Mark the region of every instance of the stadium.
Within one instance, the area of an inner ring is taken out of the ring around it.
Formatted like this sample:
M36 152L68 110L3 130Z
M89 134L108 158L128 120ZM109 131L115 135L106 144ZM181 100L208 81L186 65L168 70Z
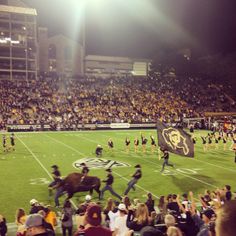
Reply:
M134 0L134 4L116 0L91 0L87 1L41 0L0 0L0 128L2 143L0 150L0 236L64 235L125 236L165 235L170 236L234 236L236 231L235 223L236 217L236 132L235 33L236 21L233 1L223 5L217 0L207 5L184 0L172 4L170 0L146 1ZM201 12L199 22L195 23L196 9Z

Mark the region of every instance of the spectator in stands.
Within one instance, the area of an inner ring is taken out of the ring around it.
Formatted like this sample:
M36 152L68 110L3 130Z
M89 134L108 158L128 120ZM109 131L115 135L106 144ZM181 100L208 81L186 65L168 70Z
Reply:
M212 209L208 209L202 212L202 218L196 214L194 207L192 211L191 210L192 216L192 217L199 230L197 236L208 236L210 231L209 228L211 222L214 221L215 217L215 213Z
M28 216L25 224L26 230L26 235L29 236L49 236L51 235L46 229L44 225L43 217L39 214L32 214Z
M45 221L46 215L46 214L45 210L41 210L37 213L42 216L43 220L43 226L45 227L46 231L50 233L51 236L55 236L55 232L53 226L49 223Z
M129 197L127 195L123 197L122 202L123 203L125 204L127 210L128 208L129 210L130 205L131 207L131 202Z
M16 219L15 221L18 228L17 229L17 236L23 236L25 233L26 232L25 225L26 220L27 216L24 210L25 209L19 208L16 212Z
M79 230L83 230L84 228L84 220L87 207L87 205L81 204L78 208L76 212L76 221L77 229Z
M127 211L126 207L122 202L118 207L119 215L116 217L114 227L114 231L113 236L125 236L128 231L128 229L126 225L127 217Z
M1 214L0 217L0 236L6 236L7 234L7 227L6 220Z
M33 214L38 213L39 210L42 210L42 208L36 199L31 199L30 202L31 207L30 212L30 214Z
M158 202L156 213L157 212L156 222L159 223L164 223L164 217L167 213L167 203L165 199L165 196L161 196L159 200L159 204Z
M167 236L182 236L183 235L180 229L174 226L170 226L167 230Z
M236 223L235 225L236 219L236 200L232 200L227 202L217 211L216 226L216 236L234 236L236 231Z
M74 212L72 208L71 204L69 200L68 200L66 201L65 201L62 211L61 224L63 236L66 236L66 231L68 231L68 236L72 236L73 225L73 221L72 217Z
M186 193L185 193L181 196L183 197L182 204L187 211L191 206L191 203L188 198L188 194Z
M112 232L108 229L101 226L102 218L102 212L100 206L94 203L91 203L88 207L85 215L85 219L84 226L85 224L85 229L81 231L81 230L76 232L75 235L76 236L84 235L87 236L101 235L106 236L112 236Z
M114 208L108 212L109 223L109 227L112 232L114 231L115 224L115 220L119 215L119 213L117 207Z
M225 188L225 195L226 201L227 201L231 200L232 196L231 190L231 186L227 185L226 184L224 190Z
M173 212L175 215L179 215L180 213L179 204L177 200L177 196L178 195L174 194L172 196L172 201L167 204L167 208L168 210Z
M18 81L0 80L0 115L0 126L3 127L7 124L35 124L48 125L53 129L77 129L78 124L93 123L128 122L154 122L157 116L167 122L176 121L180 120L183 116L188 118L200 116L206 111L229 111L231 106L223 90L211 85L209 81L198 78L181 77L175 80L170 78L155 78L154 80L142 78L122 78L118 79L112 78L106 80L97 78L95 83L94 79L87 78L83 78L79 80L68 80L63 82L54 78L40 78L40 80L34 81L26 80Z
M150 225L151 218L150 220L149 216L148 209L146 205L142 203L140 203L137 208L136 210L131 208L129 209L128 210L127 223L127 227L132 230L135 231L139 231L144 227Z
M108 198L108 199L104 208L103 212L105 216L105 220L107 228L108 227L110 227L110 216L114 214L116 211L117 213L117 209L115 205L114 200L112 198ZM112 214L110 213L111 211L112 213Z
M163 233L154 227L152 226L146 226L142 228L140 232L140 236L163 236Z
M148 197L146 202L145 203L147 207L149 212L149 216L152 214L150 213L156 210L154 208L155 202L152 197L152 194L150 193L148 193L147 196Z
M83 204L85 205L89 205L90 204L92 199L91 195L86 195L85 198L85 202Z
M175 226L176 222L175 217L173 215L169 214L168 213L165 217L164 221L167 228L167 229L171 226Z
M44 210L46 213L45 221L51 224L54 230L55 230L55 229L57 225L57 220L56 213L52 210L50 205L49 205L45 208L44 209Z

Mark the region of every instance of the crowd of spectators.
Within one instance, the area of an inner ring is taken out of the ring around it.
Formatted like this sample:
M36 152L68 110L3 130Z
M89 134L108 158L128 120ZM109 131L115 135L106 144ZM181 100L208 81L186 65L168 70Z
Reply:
M7 124L26 124L49 125L53 128L60 127L76 129L78 124L97 123L127 122L131 123L150 122L156 122L157 119L162 119L166 121L179 121L184 117L202 117L206 111L228 111L235 109L235 105L230 102L221 87L212 84L208 81L197 78L132 78L94 78L66 79L42 78L32 81L18 80L20 81L0 80L0 128Z
M63 236L70 235L79 236L83 235L88 236L92 235L111 236L132 236L130 235L150 236L234 236L236 229L235 223L236 219L236 199L228 184L224 188L213 191L206 190L203 195L194 196L192 192L186 193L181 196L174 194L170 194L167 196L162 196L158 199L153 199L152 194L148 193L146 201L142 202L138 199L131 200L128 196L124 196L120 202L117 202L111 198L108 199L105 206L102 206L101 202L95 202L88 194L83 202L75 209L69 201L65 201L64 205L57 214L48 206L44 206L40 204L34 199L30 200L31 208L28 216L23 209L18 209L16 213L17 236L33 235L52 236L58 233L56 226L60 227ZM6 222L3 216L0 216L0 235L5 236L7 231Z

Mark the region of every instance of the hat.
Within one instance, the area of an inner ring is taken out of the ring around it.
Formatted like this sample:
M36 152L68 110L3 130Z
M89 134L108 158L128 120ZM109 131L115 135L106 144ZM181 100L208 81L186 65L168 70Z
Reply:
M99 206L96 204L92 204L88 206L86 212L86 219L88 223L94 226L97 226L101 224L101 219L102 221L101 214L101 210L100 206Z
M56 165L52 165L51 168L59 169L58 168L58 166Z
M85 198L86 201L90 201L91 200L91 196L90 195L86 195Z
M207 210L203 211L203 214L209 219L211 219L214 214L215 216L215 212L211 209L205 209Z
M113 171L109 168L105 170L108 172L112 172Z
M25 223L25 227L28 228L42 226L43 224L43 217L39 214L32 214L28 216Z
M118 205L118 210L122 211L126 211L126 207L125 204L122 203Z
M30 202L30 204L31 206L39 202L35 199L31 199Z
M141 165L138 164L133 167L137 168L141 168Z

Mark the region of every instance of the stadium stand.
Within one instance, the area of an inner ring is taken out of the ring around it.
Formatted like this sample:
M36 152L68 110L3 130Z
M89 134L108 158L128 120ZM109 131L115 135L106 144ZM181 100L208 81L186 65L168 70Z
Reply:
M0 129L7 124L49 124L52 130L61 125L66 129L76 129L77 125L86 123L99 124L117 122L140 123L156 122L157 119L161 119L167 122L179 121L183 118L200 117L204 116L204 112L218 112L235 110L235 104L229 101L223 88L215 86L209 81L198 78L180 78L176 79L170 78L112 78L108 79L96 78L83 78L79 80L66 80L54 78L40 78L39 80L27 81L22 80L18 81L4 80L0 80Z
M223 235L228 236L233 236L235 231L235 214L236 200L235 195L228 191L228 184L223 188L211 191L207 190L196 198L191 191L182 195L171 194L161 197L158 203L153 200L154 208L152 212L148 211L150 200L150 194L148 194L146 203L142 203L136 199L130 199L126 195L120 203L109 198L105 207L103 207L100 202L95 202L95 198L88 202L86 201L78 206L77 211L73 210L69 203L58 211L58 227L56 230L56 236L61 229L65 236L65 225L70 221L69 228L70 226L69 236L74 232L74 235L92 235L87 232L96 233L96 230L100 231L106 235L120 235L128 236L129 235L165 235L169 236L176 235L192 236L213 235L219 236ZM27 230L26 227L29 221L32 225L38 222L31 220L40 216L45 219L41 221L48 234L46 235L52 235L54 225L49 221L47 216L50 212L49 208L41 203L37 203L38 211L33 214L29 214L27 217L22 209L18 210L16 215L17 235L23 236ZM4 231L2 235L7 232L4 216L0 216L0 229ZM176 209L174 210L172 203L176 203ZM119 234L119 228L123 233ZM20 214L20 210L25 214ZM88 230L91 226L96 228L93 228ZM217 220L217 226L214 225ZM215 228L218 233L216 235ZM229 200L229 195L232 197ZM68 212L68 217L65 216Z

